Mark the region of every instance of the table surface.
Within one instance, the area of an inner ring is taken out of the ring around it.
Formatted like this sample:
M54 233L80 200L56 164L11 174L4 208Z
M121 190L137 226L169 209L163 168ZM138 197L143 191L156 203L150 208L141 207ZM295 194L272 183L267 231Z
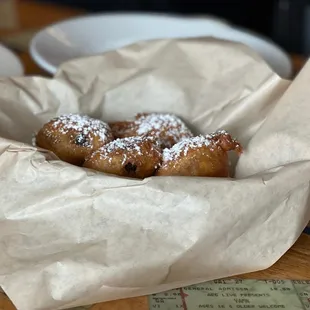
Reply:
M280 260L267 270L252 273L238 276L238 278L257 279L310 279L310 235L302 234L295 244ZM81 10L50 4L44 4L26 0L17 0L16 2L19 21L19 25L15 29L5 30L0 30L0 42L3 37L41 28L49 24L74 16L82 15L84 12ZM91 310L147 310L148 306L147 297L134 298L115 301L92 305ZM25 68L26 75L48 75L35 64L26 49L15 51L20 58ZM0 293L0 310L14 310L15 308L10 301L5 295ZM292 60L296 74L300 70L305 62L305 58L297 55L292 55Z

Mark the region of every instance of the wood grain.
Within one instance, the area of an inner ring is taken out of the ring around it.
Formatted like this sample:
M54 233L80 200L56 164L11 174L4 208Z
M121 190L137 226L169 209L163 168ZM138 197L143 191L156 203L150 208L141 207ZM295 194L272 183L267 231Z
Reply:
M29 0L15 0L16 14L18 19L15 27L11 29L1 29L1 34L10 33L15 33L19 31L35 28L42 28L48 25L68 18L75 17L81 15L85 13L85 11L81 9L47 3L39 3L35 1Z
M255 272L240 276L240 278L255 279L291 279L310 280L310 235L302 234L293 247L276 263L270 268L263 271Z
M1 41L1 37L21 33L24 31L36 29L38 31L46 26L63 20L69 18L80 16L86 13L81 9L47 3L37 3L36 1L26 0L16 0L17 20L16 27L8 29L0 29L0 43ZM32 59L28 51L14 51L21 59L24 66L26 75L36 75L51 76L39 67Z
M15 5L15 0L4 0L0 1L0 30L1 28L8 29L15 29L13 28L17 26L17 19Z

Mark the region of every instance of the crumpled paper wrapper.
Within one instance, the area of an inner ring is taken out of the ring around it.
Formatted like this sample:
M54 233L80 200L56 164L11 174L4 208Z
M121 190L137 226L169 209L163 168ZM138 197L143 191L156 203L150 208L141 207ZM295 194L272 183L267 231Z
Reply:
M310 63L293 82L282 80L269 68L261 58L243 45L211 39L187 40L162 40L138 43L112 52L64 64L54 79L34 78L13 78L0 80L0 170L0 284L19 310L60 309L133 296L148 294L218 278L264 269L272 265L292 246L310 219L309 198L310 164L310 116L308 112L309 98ZM55 155L31 146L31 137L50 117L69 112L80 112L108 121L128 118L139 112L173 112L184 118L196 132L208 133L217 129L226 129L243 143L245 151L236 164L236 179L180 177L158 177L136 180L101 174L59 161Z

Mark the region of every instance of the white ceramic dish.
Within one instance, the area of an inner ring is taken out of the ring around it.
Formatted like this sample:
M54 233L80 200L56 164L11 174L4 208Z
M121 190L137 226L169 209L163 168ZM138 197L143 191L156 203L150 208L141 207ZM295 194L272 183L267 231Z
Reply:
M97 54L124 46L138 41L145 40L165 38L182 38L208 36L240 42L245 44L257 51L276 72L283 78L289 78L292 72L292 66L288 55L273 43L267 39L251 33L247 31L231 27L228 24L213 18L191 18L173 17L164 15L146 14L99 14L67 20L50 26L37 33L32 40L30 46L31 55L38 65L50 73L54 74L61 63L76 58Z
M1 44L0 45L0 60L1 58L0 65L0 77L19 76L23 75L24 71L23 67L20 61L11 51Z

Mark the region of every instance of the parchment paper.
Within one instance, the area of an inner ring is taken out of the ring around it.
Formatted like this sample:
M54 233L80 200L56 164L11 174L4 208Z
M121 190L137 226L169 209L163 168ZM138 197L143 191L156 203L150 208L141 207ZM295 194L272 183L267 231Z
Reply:
M293 82L282 80L254 53L243 45L211 39L144 42L101 55L64 64L54 79L34 78L13 78L0 80L0 184L0 284L19 310L60 309L126 297L147 294L218 278L264 269L276 262L294 243L310 219L309 198L310 163L310 116L308 112L310 63ZM154 177L143 180L135 180L106 175L87 170L59 161L55 155L30 146L32 133L51 117L68 112L80 112L109 121L128 118L137 112L172 112L181 116L198 132L207 133L216 129L226 129L244 143L245 151L236 166L236 179L169 177Z

